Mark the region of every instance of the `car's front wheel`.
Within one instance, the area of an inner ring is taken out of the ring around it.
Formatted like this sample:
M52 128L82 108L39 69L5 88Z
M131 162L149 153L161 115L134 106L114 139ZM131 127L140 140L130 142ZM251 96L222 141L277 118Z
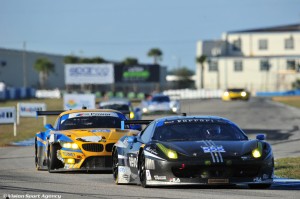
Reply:
M142 187L146 188L148 187L147 184L145 163L145 159L144 152L142 152L140 157L139 160L140 160L139 163L139 174L140 182Z
M54 144L50 144L48 152L48 159L47 164L48 162L48 172L51 173L52 173L54 169L62 168L63 166L62 162L57 158L57 152L61 147L58 145Z
M113 176L115 183L116 184L118 185L119 184L118 181L119 177L118 168L118 154L117 150L114 150L113 156L112 159L113 163L112 161L112 168Z

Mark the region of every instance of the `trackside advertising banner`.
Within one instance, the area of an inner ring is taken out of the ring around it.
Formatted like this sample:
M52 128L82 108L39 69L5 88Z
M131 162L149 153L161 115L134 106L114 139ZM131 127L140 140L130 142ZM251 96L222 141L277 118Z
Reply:
M5 108L0 108L0 124L3 124L16 123L16 112L15 107L3 107Z
M65 67L65 83L68 85L95 84L110 84L114 83L114 69L113 64L66 64Z
M36 117L36 111L45 111L46 109L46 104L44 103L19 103L17 104L18 110L18 112L19 116L24 117Z
M64 110L77 109L82 109L83 106L87 107L89 109L95 109L96 107L96 99L94 94L64 94Z

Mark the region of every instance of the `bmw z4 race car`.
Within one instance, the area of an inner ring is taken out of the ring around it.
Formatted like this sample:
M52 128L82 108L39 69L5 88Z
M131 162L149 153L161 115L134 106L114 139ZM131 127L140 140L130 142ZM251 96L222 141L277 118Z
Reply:
M106 109L98 109L93 110L81 110L59 111L38 111L37 115L59 115L53 127L50 123L45 125L46 131L40 132L37 133L35 139L35 163L37 170L48 170L48 172L74 170L111 170L112 164L112 147L120 138L127 134L137 134L138 131L127 129L121 130L121 121L127 120L126 119L125 115L118 111Z
M250 140L238 126L232 122L224 118L209 116L169 116L171 117L160 118L153 121L141 132L135 136L124 136L113 146L113 176L116 184L140 184L144 187L153 186L178 185L238 185L242 184L247 185L251 188L269 188L273 182L274 158L270 144L264 141L264 135L257 135L255 140Z

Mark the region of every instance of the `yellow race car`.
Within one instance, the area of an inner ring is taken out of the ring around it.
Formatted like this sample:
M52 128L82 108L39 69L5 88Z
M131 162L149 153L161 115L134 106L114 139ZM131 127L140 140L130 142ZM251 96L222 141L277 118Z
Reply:
M230 88L232 89L228 89L223 93L222 98L223 101L238 100L245 100L245 101L249 100L250 96L250 92L246 91L248 90L237 88Z
M121 121L125 121L126 119L125 115L118 111L107 109L98 109L90 110L84 109L82 110L58 111L38 111L36 115L59 115L53 127L50 123L45 125L46 130L42 132L37 132L35 139L35 163L37 170L48 170L49 172L75 170L112 170L112 147L123 135L133 135L138 133L139 131L123 128L125 127L129 128L130 126L124 126Z

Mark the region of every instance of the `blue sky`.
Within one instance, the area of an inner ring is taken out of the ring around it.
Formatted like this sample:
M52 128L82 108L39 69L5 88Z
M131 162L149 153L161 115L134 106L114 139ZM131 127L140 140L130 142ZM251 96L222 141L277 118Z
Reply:
M161 63L171 69L175 68L179 64L195 70L196 40L207 40L220 39L223 32L288 24L300 23L300 0L167 0L36 0L0 0L0 48L21 49L25 40L26 42L27 50L65 55L73 55L89 57L100 56L108 60L120 61L127 57L136 57L142 63L152 63L152 59L147 56L149 49L155 47L160 48L163 52L163 59Z

